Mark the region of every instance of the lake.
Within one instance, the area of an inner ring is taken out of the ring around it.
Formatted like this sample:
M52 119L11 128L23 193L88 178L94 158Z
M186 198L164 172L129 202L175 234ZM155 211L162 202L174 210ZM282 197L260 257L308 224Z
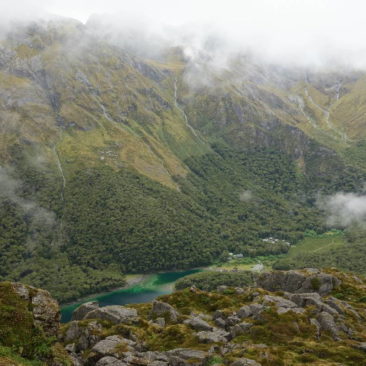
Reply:
M149 277L140 283L129 288L112 291L104 294L89 298L79 302L64 306L61 309L61 322L64 323L70 321L72 313L75 309L83 303L90 301L99 301L100 306L115 305L121 305L150 302L158 296L171 293L174 289L174 284L177 280L190 274L200 272L199 268L193 270L161 273L147 276Z

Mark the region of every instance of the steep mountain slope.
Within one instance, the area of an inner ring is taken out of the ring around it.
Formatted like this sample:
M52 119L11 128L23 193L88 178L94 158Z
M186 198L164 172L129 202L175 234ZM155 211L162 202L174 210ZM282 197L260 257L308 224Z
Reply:
M261 239L270 235L296 242L306 229L323 230L322 214L313 206L317 192L360 191L365 178L363 121L363 74L354 72L319 74L261 64L248 57L240 57L225 71L198 68L177 49L170 49L152 58L142 57L101 37L96 37L91 24L83 25L75 21L63 19L16 26L0 43L0 199L0 277L45 287L62 301L88 293L122 285L125 271L147 271L198 266L212 263L225 249L250 255L286 252L288 247L281 245L265 245Z

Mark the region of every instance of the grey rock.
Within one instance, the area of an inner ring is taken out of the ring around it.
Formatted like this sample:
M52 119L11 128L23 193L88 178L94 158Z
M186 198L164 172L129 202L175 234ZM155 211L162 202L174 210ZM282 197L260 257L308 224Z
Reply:
M111 322L116 324L121 323L128 323L128 324L137 320L137 313L136 309L126 307L117 305L105 306L107 307L98 308L92 311L87 313L84 319L99 319L111 321Z
M116 358L111 356L106 356L102 358L94 365L99 366L127 366L127 364Z
M252 324L251 323L243 322L242 323L234 325L230 330L231 337L234 338L241 335L245 334L252 326Z
M241 318L235 315L233 315L229 316L226 320L226 325L228 326L232 326L239 323L241 320Z
M276 310L279 315L284 314L290 311L295 313L298 314L303 314L305 311L305 309L296 307L296 308L281 307L277 307L277 310Z
M63 341L67 344L72 341L77 340L80 336L82 332L80 327L79 326L78 322L74 321L70 322L70 323L68 328L63 339Z
M251 306L245 305L242 307L241 307L237 313L237 316L243 319L247 318L253 315L253 313L250 307Z
M269 291L275 292L276 291L285 291L293 293L303 293L316 292L323 296L328 294L342 282L339 279L332 275L321 272L315 269L306 269L301 271L275 271L267 273L263 273L257 280L257 285Z
M175 322L177 321L179 314L170 304L155 300L152 307L151 314L149 314L153 317L158 316L168 317L169 320Z
M92 322L84 326L80 326L79 321L72 321L69 326L64 336L63 341L66 345L67 344L72 342L75 343L76 351L77 352L83 351L91 347L99 341L100 337L97 332L101 330L101 325L96 322Z
M264 310L264 306L262 304L256 303L254 303L249 305L250 309L251 312L254 317L258 315Z
M352 346L355 348L363 351L366 352L366 342L362 342L358 343Z
M251 359L243 358L237 360L232 363L231 362L231 366L261 366L261 364Z
M192 359L203 360L208 356L208 353L204 351L191 349L185 348L176 348L178 349L174 349L167 352L168 356L176 356L184 360L188 360Z
M88 313L98 308L99 308L99 306L98 302L94 301L92 302L88 302L81 305L76 309L74 311L72 314L72 320L82 320L87 314Z
M216 320L215 318L215 323L218 327L222 328L225 328L226 326L226 324L225 320L221 318L217 318Z
M318 323L319 321L321 331L326 331L330 333L332 333L331 334L335 340L339 340L339 333L338 328L332 315L326 312L321 312L317 318Z
M58 303L55 299L53 299L49 292L45 290L40 289L30 286L19 283L11 283L13 290L22 298L28 301L31 305L34 323L37 326L41 327L48 336L57 336L58 331L59 327L60 317L60 311Z
M327 303L323 303L321 296L317 293L305 293L303 294L297 294L289 295L289 298L298 305L302 307L311 306L311 305L316 307L319 312L325 311L333 315L338 315L339 313L336 308L339 306L335 303L334 299L328 302L334 306L331 306Z
M287 308L296 308L297 306L297 304L292 301L279 296L277 296L265 295L263 298L263 302L266 304L270 303L274 304L278 307Z
M133 351L133 347L136 343L132 341L117 335L113 335L106 338L98 343L92 347L92 352L96 353L103 356L117 356L117 350L118 346L126 345L127 350L132 351Z
M221 293L225 292L228 288L228 286L224 285L219 286L217 288L217 292Z
M64 347L67 352L72 353L76 353L76 347L75 343L72 343L68 344Z
M295 303L300 307L305 307L305 306L317 304L319 302L321 302L321 296L317 293L312 292L314 293L291 294L287 294L288 298Z
M216 310L213 315L213 319L222 318L222 319L226 319L227 315L226 317L225 311L224 313L222 310Z
M155 318L155 323L160 326L162 327L166 327L165 326L166 323L164 318L160 317L156 319Z
M333 297L329 297L325 302L326 304L334 309L340 314L344 314L344 312L342 308L342 302L339 300Z
M202 331L197 333L197 335L199 342L204 343L210 343L227 342L228 339L227 339L230 335L231 334L221 329L216 329L212 331Z
M212 326L205 321L197 317L189 319L188 319L184 321L184 324L188 325L194 329L198 331L210 331L212 330Z

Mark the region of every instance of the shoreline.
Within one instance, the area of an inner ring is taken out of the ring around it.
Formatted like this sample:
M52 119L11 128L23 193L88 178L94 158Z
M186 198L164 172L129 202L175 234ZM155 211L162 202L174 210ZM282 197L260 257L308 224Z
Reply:
M75 300L65 303L59 303L60 309L81 303L87 302L89 300L91 301L96 298L107 294L111 292L122 290L126 290L132 287L143 283L153 276L163 273L166 273L166 271L158 271L158 272L143 274L125 274L126 283L125 285L101 292L92 293L81 297ZM189 271L192 270L204 270L209 267L194 267L196 268L184 269L176 270L171 272Z
M85 300L92 300L97 297L102 296L111 292L127 289L128 289L134 286L142 283L150 277L154 275L152 274L132 274L130 275L126 275L126 283L125 285L101 292L93 293L83 296L77 299L70 302L64 303L60 303L59 305L61 309L65 307L71 306L80 302L85 302Z

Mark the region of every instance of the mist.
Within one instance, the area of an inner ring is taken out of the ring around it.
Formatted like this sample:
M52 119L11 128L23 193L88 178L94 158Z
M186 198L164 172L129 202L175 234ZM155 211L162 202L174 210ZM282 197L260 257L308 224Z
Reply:
M318 201L318 207L326 211L327 217L327 224L330 226L346 227L355 224L359 224L363 225L366 224L366 195L361 195L353 193L346 193L340 192L331 196L321 197Z
M43 226L49 227L55 224L55 214L39 206L35 201L23 198L19 193L22 186L22 182L20 180L13 177L13 169L0 166L0 199L4 200L8 200L12 202L22 209L25 215L29 216L34 224L39 224Z
M362 0L255 0L198 1L160 0L153 1L143 0L130 1L104 0L75 1L67 0L18 0L12 1L4 0L0 6L0 20L3 25L14 19L37 19L48 16L55 15L74 18L93 25L90 29L101 35L107 35L111 41L118 41L123 45L134 44L141 50L158 52L161 48L179 46L183 48L186 56L193 60L206 60L216 67L225 68L236 54L252 54L268 62L284 65L319 68L332 66L333 68L338 66L362 69L366 68L366 49L364 40L366 36L366 24L364 20L366 5Z

